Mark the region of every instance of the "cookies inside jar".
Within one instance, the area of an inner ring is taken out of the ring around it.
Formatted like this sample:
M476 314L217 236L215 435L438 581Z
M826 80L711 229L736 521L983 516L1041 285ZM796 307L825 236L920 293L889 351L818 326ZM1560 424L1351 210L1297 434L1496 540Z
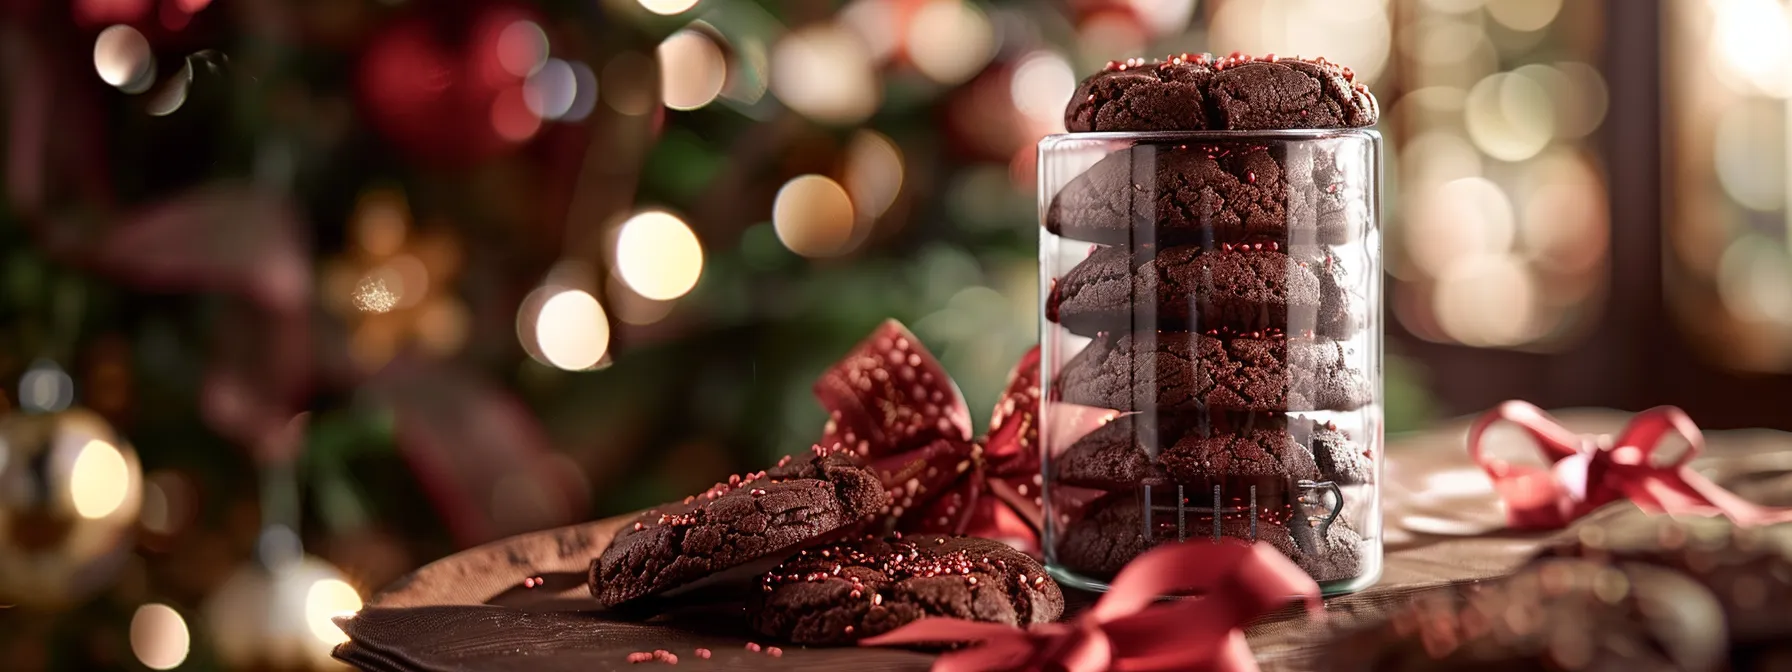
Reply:
M1306 77L1314 61L1171 61L1121 64L1086 82L1066 117L1094 132L1054 136L1041 143L1042 364L1047 396L1042 437L1045 461L1048 559L1061 581L1099 589L1129 560L1158 543L1262 542L1284 553L1330 592L1348 592L1372 583L1380 569L1378 487L1381 441L1379 232L1376 225L1380 137L1371 131L1337 128L1248 129L1234 126L1263 120L1249 105L1271 105L1280 120L1364 118L1343 92L1359 91L1315 76L1311 98L1269 99L1290 92L1251 86L1282 86L1288 71ZM1202 108L1203 129L1155 129L1149 101L1177 95Z

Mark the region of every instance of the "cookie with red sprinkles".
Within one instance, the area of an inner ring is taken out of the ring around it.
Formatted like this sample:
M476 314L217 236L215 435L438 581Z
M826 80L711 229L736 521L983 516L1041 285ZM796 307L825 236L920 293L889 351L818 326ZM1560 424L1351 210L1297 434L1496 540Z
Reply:
M1222 56L1181 54L1154 61L1135 59L1114 62L1079 85L1065 113L1066 127L1070 132L1312 129L1368 127L1376 123L1380 110L1374 97L1349 68L1318 58L1234 55Z
M844 644L884 633L925 617L947 617L1020 626L1051 622L1063 614L1064 599L1060 589L1036 560L1001 542L982 538L912 535L870 538L806 550L761 577L760 586L749 606L754 631L798 644L823 645Z
M731 478L685 500L648 510L622 529L603 554L592 562L589 575L589 590L601 605L611 607L692 583L723 571L768 558L780 557L799 547L819 542L862 521L888 504L888 496L875 474L842 455L831 454L784 466L772 475L762 472Z

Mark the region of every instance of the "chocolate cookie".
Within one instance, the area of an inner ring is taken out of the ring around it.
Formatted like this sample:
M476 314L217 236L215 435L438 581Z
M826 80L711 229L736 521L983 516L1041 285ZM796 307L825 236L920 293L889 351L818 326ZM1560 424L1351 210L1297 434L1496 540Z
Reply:
M818 645L844 644L883 633L925 617L948 617L1024 627L1056 620L1064 610L1064 598L1058 586L1035 560L1002 542L982 538L912 535L904 537L870 538L801 552L761 578L761 589L749 606L753 627L759 633L801 644Z
M1157 544L1182 540L1189 544L1213 540L1215 518L1211 513L1188 510L1179 513L1174 506L1162 502L1174 500L1160 491L1151 496L1158 504L1153 507L1149 526L1144 519L1143 492L1112 493L1088 504L1055 544L1053 561L1081 574L1104 578L1113 576L1131 560ZM1224 513L1217 521L1221 538L1267 542L1321 582L1349 578L1360 573L1360 537L1341 519L1328 526L1323 542L1304 549L1289 525L1260 517L1254 527L1248 514Z
M1712 592L1723 609L1732 641L1739 644L1780 643L1792 641L1792 618L1788 618L1788 605L1792 605L1792 526L1784 525L1742 529L1723 517L1674 519L1631 511L1596 522L1582 523L1575 542L1545 551L1545 556L1578 557L1607 562L1640 562L1666 567L1686 574Z
M1317 129L1364 127L1375 124L1380 110L1374 98L1349 69L1322 60L1234 55L1217 59L1208 54L1180 55L1153 62L1139 59L1110 63L1103 71L1084 80L1073 95L1064 118L1069 132Z
M683 585L781 553L797 546L823 540L826 535L849 528L882 508L889 498L873 473L855 465L847 456L836 454L786 466L778 476L768 476L763 472L720 483L700 495L643 513L628 527L623 529L604 553L592 563L589 579L591 593L606 608Z
M1353 345L1326 339L1282 336L1271 331L1260 338L1226 338L1183 332L1142 332L1099 335L1065 365L1056 387L1065 402L1118 410L1195 411L1217 410L1262 411L1349 410L1361 407L1369 398L1368 382L1351 361L1357 357Z
M1097 250L1058 280L1047 298L1046 317L1079 335L1093 336L1101 332L1146 329L1202 331L1223 326L1238 331L1280 329L1290 333L1314 333L1330 337L1346 337L1356 326L1344 291L1331 271L1337 265L1329 254L1308 259L1284 253L1276 242L1203 249L1199 244L1161 249L1110 247Z
M1203 484L1215 478L1234 476L1275 476L1293 480L1324 480L1347 486L1371 481L1374 466L1361 447L1335 428L1300 417L1286 418L1278 414L1219 414L1194 416L1135 414L1121 416L1081 437L1053 459L1053 469L1059 483L1105 490L1129 490L1141 485ZM1148 454L1158 452L1155 464Z
M1357 183L1368 178L1340 168L1335 152L1293 147L1280 159L1260 144L1165 145L1143 144L1111 153L1060 188L1046 212L1046 230L1072 239L1116 245L1214 243L1271 240L1297 247L1348 242L1360 236L1367 219L1367 201Z
M1724 620L1718 604L1704 588L1678 572L1638 563L1610 564L1571 559L1554 559L1525 568L1507 579L1421 593L1396 610L1386 622L1341 636L1310 661L1315 669L1337 672L1473 672L1503 670L1713 671L1725 668Z

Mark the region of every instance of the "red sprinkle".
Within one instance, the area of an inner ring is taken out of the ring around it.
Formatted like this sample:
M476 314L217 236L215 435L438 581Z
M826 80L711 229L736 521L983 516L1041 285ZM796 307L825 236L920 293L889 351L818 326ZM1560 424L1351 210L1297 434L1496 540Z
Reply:
M781 657L783 653L781 648L773 646L774 647L767 647L764 652L771 657Z
M751 652L759 652L763 649L759 644L750 642L745 645L745 649Z
M698 658L705 659L711 658L712 652L706 648L695 648L695 654Z

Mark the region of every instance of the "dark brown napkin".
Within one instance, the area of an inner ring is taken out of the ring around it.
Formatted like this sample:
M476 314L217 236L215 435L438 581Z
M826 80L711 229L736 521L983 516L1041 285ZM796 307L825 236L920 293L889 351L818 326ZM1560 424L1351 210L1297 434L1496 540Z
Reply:
M626 516L523 535L465 551L427 565L369 599L367 609L343 623L351 641L336 650L337 658L373 671L571 670L643 669L628 663L628 654L664 649L678 656L680 668L710 669L924 670L932 656L909 651L859 648L806 649L787 645L778 659L745 649L750 640L767 647L778 643L753 639L736 607L666 606L656 618L594 611L583 581L590 560L601 553ZM1484 478L1464 453L1465 422L1391 441L1383 481L1386 551L1381 580L1367 591L1326 601L1327 620L1311 620L1300 609L1288 609L1260 620L1247 631L1249 642L1266 672L1307 669L1337 632L1376 621L1420 592L1509 574L1545 547L1574 539L1579 527L1551 533L1517 533L1502 529L1503 513ZM1722 432L1709 435L1707 456L1695 462L1708 476L1750 498L1769 504L1792 504L1792 441L1781 433ZM1609 411L1558 414L1575 431L1616 431L1629 415ZM1620 502L1587 519L1582 526L1639 511ZM1067 618L1092 604L1093 596L1067 592ZM707 661L694 655L698 646L712 650ZM527 587L523 581L540 577L544 584ZM1514 454L1531 448L1512 446Z

